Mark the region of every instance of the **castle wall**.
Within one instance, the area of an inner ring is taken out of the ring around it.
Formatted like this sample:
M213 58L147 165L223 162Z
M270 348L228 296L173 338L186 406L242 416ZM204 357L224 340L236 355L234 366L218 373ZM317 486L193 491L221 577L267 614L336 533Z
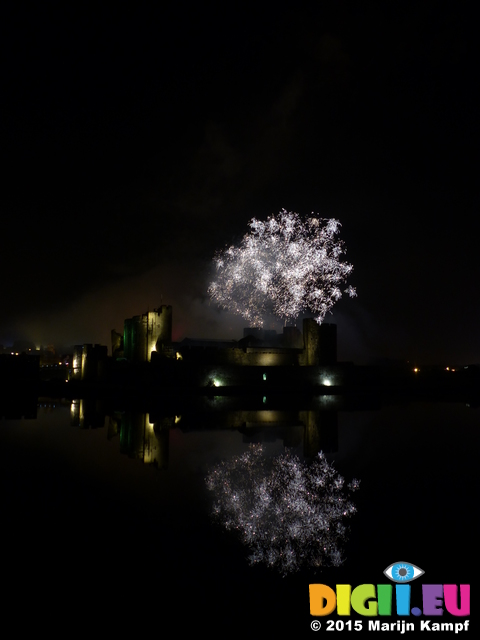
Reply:
M206 363L224 365L247 366L267 367L278 366L299 365L299 359L301 355L301 350L264 347L250 347L244 348L236 347L219 349L214 347L198 348L200 347L185 347L177 349L186 363L191 362Z
M267 346L236 346L219 348L212 346L193 346L180 344L175 347L185 363L192 363L225 366L248 367L285 367L290 366L313 367L334 365L337 361L337 343L336 324L326 324L318 325L312 318L303 320L303 348ZM289 331L284 333L283 340L298 345L301 338L300 332L294 327L288 327Z

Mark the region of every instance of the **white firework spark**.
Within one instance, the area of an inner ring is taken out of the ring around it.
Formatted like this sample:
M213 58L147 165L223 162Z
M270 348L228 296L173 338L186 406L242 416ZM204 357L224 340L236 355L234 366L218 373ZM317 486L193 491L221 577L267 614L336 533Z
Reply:
M314 314L319 325L336 302L346 293L352 297L357 294L351 285L342 291L340 287L353 270L353 266L339 259L346 251L344 243L337 238L341 226L339 220L319 218L314 215L303 220L299 214L282 209L277 216L272 215L264 222L254 218L249 222L250 232L245 234L238 246L231 246L215 253L216 278L207 289L211 298L224 308L242 316L253 326L262 327L264 315L271 313L287 321L294 322L300 313L308 310Z
M216 466L206 478L207 487L215 494L213 514L227 530L236 531L244 544L248 546L251 552L249 558L251 564L264 563L279 570L283 575L298 570L303 566L310 568L318 568L322 566L339 566L343 561L341 544L346 537L346 529L343 520L356 512L355 506L349 499L349 493L359 488L359 480L353 480L345 490L344 480L327 461L322 452L310 466L288 452L273 459L271 465L267 464L261 445L252 445L247 453Z

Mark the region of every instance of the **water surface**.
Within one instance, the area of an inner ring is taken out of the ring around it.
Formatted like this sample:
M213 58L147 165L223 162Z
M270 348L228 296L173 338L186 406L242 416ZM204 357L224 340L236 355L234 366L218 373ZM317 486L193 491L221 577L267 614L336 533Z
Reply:
M15 620L52 630L102 624L111 630L127 627L157 633L186 629L191 633L206 628L232 633L236 629L311 634L308 595L309 582L362 584L384 582L383 569L397 560L412 562L425 571L424 580L433 583L473 582L471 566L478 536L476 505L479 486L477 476L480 412L464 403L379 402L367 409L344 408L336 401L276 414L261 398L255 409L230 409L225 399L223 412L211 401L182 415L149 414L130 410L104 412L100 406L79 406L66 401L41 399L34 418L0 420L3 576L8 588L4 611ZM358 513L348 520L349 536L342 548L345 562L339 567L305 567L284 577L267 566L248 564L249 551L236 536L211 519L213 496L206 488L205 477L218 464L248 451L252 443L261 443L268 461L288 450L307 463L321 450L347 482L358 477L361 489L352 496Z

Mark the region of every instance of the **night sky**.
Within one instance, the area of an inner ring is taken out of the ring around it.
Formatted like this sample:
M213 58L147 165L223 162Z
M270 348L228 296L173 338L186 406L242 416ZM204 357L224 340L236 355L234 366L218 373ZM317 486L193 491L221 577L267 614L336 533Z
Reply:
M338 323L339 357L361 363L382 357L421 363L467 364L480 362L479 241L479 160L477 22L463 3L347 2L307 3L307 9L225 3L223 11L204 8L204 3L180 3L166 9L116 8L11 9L2 19L1 146L3 163L0 344L8 345L18 338L57 345L96 342L110 345L110 329L123 330L123 319L165 304L173 304L175 340L187 337L240 338L245 321L218 311L206 296L214 251L241 238L251 217L265 218L281 209L338 218L354 271L348 282L357 288L358 298L343 297L327 320Z

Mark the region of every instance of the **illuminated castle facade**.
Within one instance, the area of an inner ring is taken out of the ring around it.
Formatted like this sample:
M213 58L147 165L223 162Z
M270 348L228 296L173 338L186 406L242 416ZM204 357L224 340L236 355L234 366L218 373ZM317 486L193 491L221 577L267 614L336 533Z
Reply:
M132 363L153 362L158 363L165 358L182 360L186 363L215 363L224 365L269 367L274 366L314 366L335 364L337 360L337 343L336 324L317 324L311 317L303 320L303 334L295 327L284 327L283 334L257 329L245 329L243 339L236 341L204 340L186 339L177 343L172 343L172 307L164 305L152 311L125 320L123 336L112 330L112 355L116 358L120 357Z

